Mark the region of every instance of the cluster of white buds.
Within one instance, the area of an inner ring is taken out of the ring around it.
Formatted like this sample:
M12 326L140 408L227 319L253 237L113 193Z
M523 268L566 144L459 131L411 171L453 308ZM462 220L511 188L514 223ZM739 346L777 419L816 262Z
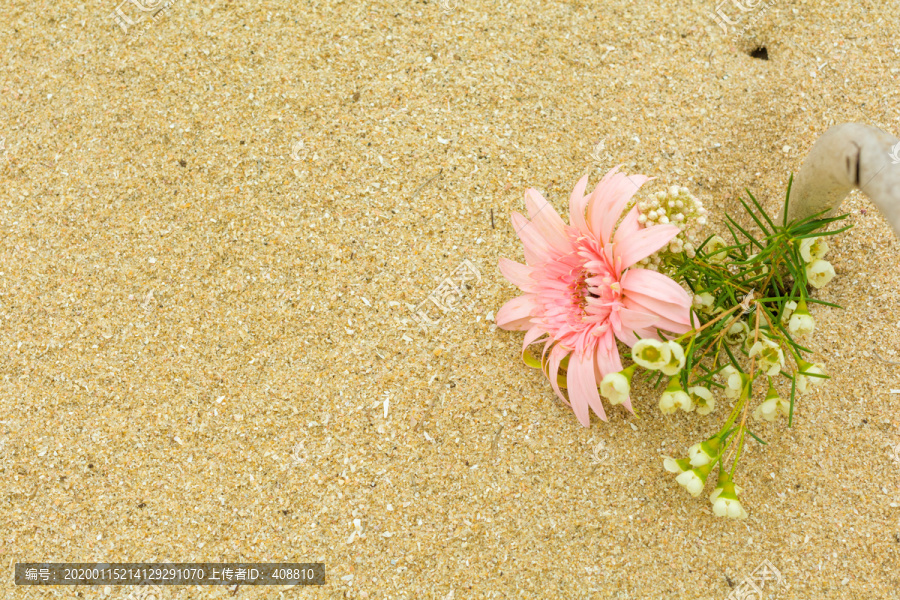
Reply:
M699 199L690 194L688 188L673 185L668 190L655 193L648 199L639 201L637 205L639 222L646 227L662 224L672 224L678 226L681 232L665 247L637 264L642 267L658 271L665 267L667 253L674 254L686 253L689 258L695 257L695 249L701 237L700 230L707 222L707 210Z

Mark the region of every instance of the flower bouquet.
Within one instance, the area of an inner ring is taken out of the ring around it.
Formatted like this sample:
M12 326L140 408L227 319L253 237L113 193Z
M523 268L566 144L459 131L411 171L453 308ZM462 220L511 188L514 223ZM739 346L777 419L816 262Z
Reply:
M741 204L754 225L754 233L730 216L726 217L727 238L707 232L707 209L684 187L674 186L638 200L635 196L649 179L641 175L628 176L614 168L587 194L587 175L577 182L569 200L569 225L534 188L524 194L528 216L513 212L512 223L523 244L526 265L501 257L500 272L524 293L499 309L496 319L499 328L525 331L522 356L526 364L543 372L557 396L586 428L592 415L608 420L602 399L635 413L631 387L634 376L647 376L659 391L658 408L666 415L680 410L706 416L715 413L718 402L726 405L714 434L692 446L683 459L664 457L663 464L692 495L699 496L717 466L717 483L710 497L715 515L746 518L733 477L747 436L765 444L750 428L752 422L786 418L792 424L796 400L827 376L823 365L810 363L803 356L811 351L801 343L816 327L809 305L828 303L809 296L809 287L822 288L836 275L824 257L828 250L826 238L847 228L825 231L826 226L845 218L816 215L789 223L790 181L780 222L773 221L750 192ZM542 342L540 353L530 348Z

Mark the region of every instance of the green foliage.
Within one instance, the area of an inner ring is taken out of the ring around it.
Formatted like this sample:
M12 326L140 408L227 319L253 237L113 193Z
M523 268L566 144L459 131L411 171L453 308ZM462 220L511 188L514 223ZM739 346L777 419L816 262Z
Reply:
M810 377L827 377L803 358L809 350L791 334L799 328L789 324L790 311L805 302L837 306L808 296L807 262L800 253L803 240L832 236L847 230L849 226L825 230L848 216L826 217L820 214L798 222L775 224L748 189L748 198L739 200L751 225L747 226L728 215L726 224L731 239L726 241L718 236L708 236L691 257L682 252L678 261L668 260L667 265L673 278L686 284L695 295L696 322L693 330L675 339L685 348L685 365L677 376L682 387L701 386L725 392L735 403L713 439L719 440L721 449L713 461L728 480L733 476L747 435L764 444L763 440L749 430L747 417L756 380L780 373L790 385L790 400L788 416L788 426L792 425L797 396L811 383ZM730 385L719 383L715 377L730 366L741 374L739 390L733 377ZM783 215L788 213L792 178L785 197ZM725 463L732 455L734 460L728 473ZM787 401L779 401L778 407L787 407Z

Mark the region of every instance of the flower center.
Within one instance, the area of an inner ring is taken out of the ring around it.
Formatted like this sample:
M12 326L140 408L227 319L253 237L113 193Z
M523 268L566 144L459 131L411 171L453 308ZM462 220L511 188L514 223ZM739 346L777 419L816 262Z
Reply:
M642 358L648 362L653 363L661 360L662 354L660 350L652 346L648 346L642 350Z

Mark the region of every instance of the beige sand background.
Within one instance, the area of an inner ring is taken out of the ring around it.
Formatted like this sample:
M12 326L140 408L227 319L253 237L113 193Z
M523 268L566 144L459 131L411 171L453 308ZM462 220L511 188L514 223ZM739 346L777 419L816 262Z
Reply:
M774 211L809 145L831 124L855 120L900 132L900 12L879 1L840 3L791 1L721 6L737 25L724 34L711 17L715 1L667 2L254 2L183 0L126 33L113 21L114 0L13 3L0 14L0 190L0 553L2 598L125 598L130 588L15 589L11 566L18 561L324 561L329 581L323 588L165 588L160 598L700 598L723 599L767 559L782 578L766 584L767 599L900 598L900 459L891 456L900 439L900 367L882 360L900 361L899 244L868 199L854 195L846 204L855 227L831 244L838 276L818 297L846 305L846 311L816 308L815 358L826 361L834 379L798 404L796 426L761 425L768 446L751 443L738 476L751 517L742 523L713 518L708 500L690 498L661 467L660 454L677 454L716 429L724 414L660 416L653 391L639 393L640 420L613 409L610 422L585 429L555 401L547 382L519 361L521 335L497 330L490 318L516 291L496 271L498 256L523 257L507 217L533 185L561 209L576 178L590 165L594 178L615 164L659 178L646 192L674 183L686 185L720 217L748 186ZM475 306L458 310L426 333L418 330L410 311L466 259L483 275L468 294ZM765 45L768 61L748 55Z

